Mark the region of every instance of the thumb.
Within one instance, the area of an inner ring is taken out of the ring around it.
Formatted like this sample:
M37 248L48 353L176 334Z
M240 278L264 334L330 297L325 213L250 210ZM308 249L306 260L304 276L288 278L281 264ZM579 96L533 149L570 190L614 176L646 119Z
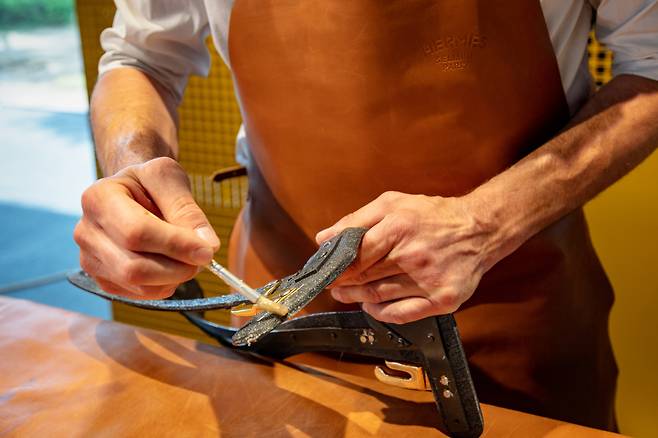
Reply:
M206 223L200 226L195 228L195 231L198 236L205 241L212 247L215 252L219 249L220 243L219 239L212 226L211 226L206 219Z
M140 182L159 209L163 216L164 220L173 225L195 230L196 234L202 239L215 251L219 249L220 241L205 215L194 199L192 194L188 177L184 170L175 160L165 157L151 160L143 165L139 172Z

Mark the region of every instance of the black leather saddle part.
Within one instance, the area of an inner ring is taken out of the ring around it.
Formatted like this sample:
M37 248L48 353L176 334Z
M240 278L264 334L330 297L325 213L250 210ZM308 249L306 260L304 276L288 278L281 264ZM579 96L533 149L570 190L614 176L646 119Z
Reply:
M284 317L263 311L257 314L239 329L220 325L203 318L206 310L242 308L253 306L245 297L235 294L205 298L197 282L193 280L180 286L171 298L164 300L138 300L126 298L105 292L83 270L69 274L69 280L78 287L107 299L146 309L181 312L188 320L226 347L279 359L307 352L339 352L383 359L389 367L410 375L406 380L388 374L385 367L376 367L377 379L399 386L432 391L441 421L441 431L454 437L478 437L483 431L483 418L453 315L441 315L401 325L379 322L362 311L317 313L290 319L310 302L343 272L356 258L361 240L367 229L362 228L348 228L333 238L321 244L317 252L296 273L258 288L258 292L288 307L290 312Z

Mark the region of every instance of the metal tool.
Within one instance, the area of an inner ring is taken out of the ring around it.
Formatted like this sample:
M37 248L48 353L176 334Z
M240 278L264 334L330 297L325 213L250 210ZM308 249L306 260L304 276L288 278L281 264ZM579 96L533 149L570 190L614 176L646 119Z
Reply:
M454 437L478 437L483 431L482 415L454 319L452 315L441 315L402 325L381 323L362 311L318 313L289 319L310 302L348 267L355 258L362 237L366 230L362 228L350 228L324 243L299 271L285 278L271 282L257 289L257 294L288 308L288 313L284 316L266 311L259 311L258 307L243 296L237 294L205 298L197 282L193 280L180 286L169 300L134 300L106 293L83 271L71 274L68 279L78 287L109 299L148 309L178 311L199 328L225 346L250 353L282 359L303 352L333 352L354 354L382 359L390 370L403 372L403 377L397 376L380 366L375 369L376 378L385 383L412 389L431 389L436 403L442 432ZM204 310L219 309L236 309L257 314L240 329L221 326L204 318Z
M248 299L257 307L263 310L276 314L280 316L284 316L288 313L289 309L285 306L275 302L248 286L243 280L236 276L220 264L214 260L213 260L205 267L241 295Z

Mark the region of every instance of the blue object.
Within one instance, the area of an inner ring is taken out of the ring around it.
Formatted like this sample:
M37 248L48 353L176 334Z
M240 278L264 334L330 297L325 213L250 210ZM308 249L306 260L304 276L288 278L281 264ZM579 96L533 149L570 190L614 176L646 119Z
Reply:
M42 209L26 207L0 202L0 293L5 296L26 299L106 319L111 319L110 305L101 298L83 293L66 281L64 273L78 268L79 250L72 237L74 227L78 220L76 216L57 213Z

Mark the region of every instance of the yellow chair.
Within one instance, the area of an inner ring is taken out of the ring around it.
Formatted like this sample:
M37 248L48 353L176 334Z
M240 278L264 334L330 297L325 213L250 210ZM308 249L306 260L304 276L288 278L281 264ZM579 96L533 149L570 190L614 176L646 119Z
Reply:
M658 427L655 412L658 405L658 375L654 372L658 367L658 327L654 321L658 314L658 284L653 271L658 263L658 158L654 155L630 175L591 202L586 209L595 245L611 278L617 294L617 301L611 318L611 335L621 371L617 401L620 424L623 432L637 436L658 436ZM219 185L210 181L215 170L234 166L234 141L240 122L240 115L235 100L229 72L209 41L212 63L209 78L191 77L180 110L180 161L190 175L195 197L209 217L223 242L227 242L231 228L245 195L247 182L244 177L224 179ZM88 90L90 94L96 80L98 61L102 53L99 43L99 33L111 24L115 8L110 0L76 0ZM206 337L176 314L146 311L113 303L113 315L116 320L183 335L207 341ZM592 35L589 47L590 68L598 86L610 80L612 54L598 44ZM198 278L207 293L224 293L228 289L209 274L201 273ZM227 322L228 314L216 311L212 318L220 322ZM226 244L219 252L219 261L226 261Z

